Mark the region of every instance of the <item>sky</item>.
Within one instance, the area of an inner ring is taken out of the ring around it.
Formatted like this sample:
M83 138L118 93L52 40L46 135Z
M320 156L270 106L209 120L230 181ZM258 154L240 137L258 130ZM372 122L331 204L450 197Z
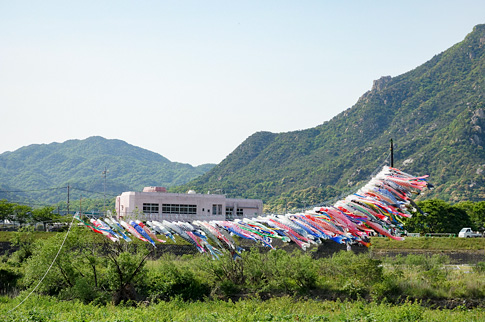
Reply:
M475 25L485 23L485 0L395 1L251 1L186 1L182 0L132 1L21 1L0 0L0 153L35 144L45 144L95 136L121 140L160 154L172 161L192 164L219 163L247 138L258 131L285 132L306 129L322 124L356 103L359 97L371 88L373 81L383 76L397 76L415 68L464 39Z

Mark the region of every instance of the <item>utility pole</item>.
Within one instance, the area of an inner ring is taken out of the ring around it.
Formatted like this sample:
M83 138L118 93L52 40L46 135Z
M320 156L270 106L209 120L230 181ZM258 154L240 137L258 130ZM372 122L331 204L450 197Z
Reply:
M70 199L70 187L68 183L67 190L67 214L69 215Z
M394 157L393 152L394 154L393 149L393 139L390 139L390 166L393 167L394 167Z
M103 173L102 171L102 175L104 176L104 199L103 210L103 214L106 215L106 177L108 172L109 172L106 168L105 166Z

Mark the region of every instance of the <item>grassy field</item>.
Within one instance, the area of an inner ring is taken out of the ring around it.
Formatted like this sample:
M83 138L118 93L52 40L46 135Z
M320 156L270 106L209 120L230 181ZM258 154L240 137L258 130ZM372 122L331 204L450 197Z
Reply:
M12 238L16 233L17 232L11 231L0 231L0 242L9 242L13 239ZM49 232L34 232L33 235L34 239L44 239L48 238L52 236L57 233Z
M52 232L36 231L32 233L34 237L34 239L46 239L56 235L57 234L64 234L67 232ZM9 242L13 239L11 238L18 232L12 231L0 231L0 242ZM180 237L175 235L176 243L177 244L189 245L189 243L184 240ZM158 236L161 238L165 240L167 245L171 244L175 243L169 238L164 237L166 236ZM137 238L133 238L135 242L139 241L135 239Z
M371 237L371 249L379 250L392 249L412 249L435 250L485 250L485 238L460 238L438 237L408 237L403 241L398 241L392 240L386 237ZM11 231L0 231L0 242L10 242L15 233ZM59 233L53 232L34 232L34 239L47 238ZM175 244L188 245L190 244L178 236L175 236L177 243ZM162 239L166 239L166 245L174 244L170 239L160 236Z
M485 238L460 238L438 237L407 237L402 241L391 240L391 239L384 237L373 237L371 240L371 249L379 250L392 249L407 249L438 250L485 250Z
M41 239L44 248L33 249L32 260L23 260L22 251L2 257L1 276L5 286L12 280L6 275L19 276L18 284L10 288L9 296L0 296L0 321L484 321L485 278L485 264L457 268L449 263L445 254L412 254L375 260L366 254L356 254L344 250L322 258L312 258L311 251L303 252L297 249L290 253L280 249L262 253L257 249L242 252L240 260L234 261L229 255L215 261L202 254L179 256L164 254L161 258L148 261L135 286L139 296L136 300L116 306L112 304L113 266L104 258L109 246L121 245L109 242L102 236L81 228L71 232L71 244L58 260L38 291L44 295L34 295L17 308L17 304L26 297L34 282L40 280L51 260L42 261L57 252L57 245L65 233L34 232L34 239ZM485 239L431 238L421 237L398 242L383 238L372 238L372 250L380 251L402 249L484 251ZM85 261L85 255L89 255L81 245L99 247L94 261ZM7 241L20 235L13 232L0 232L0 240ZM96 265L98 287L93 287L91 263ZM64 282L65 271L74 273L71 287ZM94 243L79 244L85 237ZM133 246L133 257L138 254L138 248ZM45 239L56 234L58 238ZM181 239L176 244L186 244Z
M298 299L285 296L264 301L257 299L248 299L235 302L229 301L187 302L176 300L149 305L143 305L136 307L86 305L76 301L58 301L52 298L44 297L34 297L19 307L10 312L19 301L6 298L0 298L0 316L4 322L16 321L127 321L231 321L378 321L484 321L485 313L484 309L475 309L457 308L453 310L435 310L416 303L407 302L400 305L369 303L361 301L317 301L309 299Z

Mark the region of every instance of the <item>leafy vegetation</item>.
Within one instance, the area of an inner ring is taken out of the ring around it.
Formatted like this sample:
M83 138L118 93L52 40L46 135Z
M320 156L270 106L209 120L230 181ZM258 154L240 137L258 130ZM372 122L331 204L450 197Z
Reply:
M417 212L414 214L412 218L405 220L407 231L424 234L427 233L452 233L457 234L464 227L472 227L472 222L466 210L460 207L451 205L442 200L432 199L423 201L418 204L424 213L424 214Z
M12 222L21 226L26 224L30 224L43 223L44 227L44 230L46 230L46 223L52 221L57 220L61 221L62 217L58 216L54 211L54 207L47 206L45 207L33 208L29 206L15 203L2 199L0 202L0 219L5 227L5 222Z
M249 249L235 261L228 253L218 261L202 254L186 255L180 257L167 253L156 259L152 246L141 242L115 243L83 227L73 227L66 239L66 233L47 233L41 238L27 226L20 231L7 233L18 249L15 253L0 257L0 293L10 297L0 297L0 314L4 321L30 320L35 321L143 321L147 320L222 321L300 320L305 321L361 320L386 321L391 320L408 321L423 320L436 321L444 318L448 321L463 319L479 321L485 317L483 302L485 298L485 262L463 266L449 265L450 259L441 253L430 255L410 254L406 256L386 257L374 257L374 250L396 248L403 243L407 249L483 249L484 239L409 238L402 242L390 241L386 238L372 237L373 246L369 253L354 254L348 251L341 251L326 257L317 256L316 250L287 252L281 249L266 251L257 248ZM63 248L34 295L18 308L12 310L42 278L56 256L61 244ZM438 307L445 310L430 309Z
M14 311L7 314L8 310L12 308L16 301L6 298L0 298L0 313L4 322L23 321L104 321L108 322L123 321L188 321L243 321L247 322L266 321L399 321L458 321L480 321L484 319L485 313L482 309L469 310L463 307L453 310L436 310L428 307L424 307L417 302L408 301L401 305L395 305L387 303L367 303L363 301L328 301L324 302L317 300L286 297L273 298L265 301L256 298L238 301L184 302L177 300L155 304L148 306L131 307L121 306L101 306L87 305L77 301L60 302L53 298L43 297L35 297Z
M477 265L476 271L469 269L466 273L447 265L450 259L440 254L430 256L422 255L377 259L370 253L356 254L346 251L336 253L329 257L314 256L313 252L294 251L290 253L281 249L263 252L256 248L243 252L240 259L234 260L229 253L218 260L199 254L180 257L166 254L155 260L152 246L145 243L113 243L101 235L92 233L83 227L74 227L64 242L65 233L58 233L47 239L34 240L28 237L32 232L24 231L21 246L17 252L3 259L0 269L9 280L0 281L3 288L0 292L10 294L32 289L50 267L50 271L37 289L37 293L65 300L76 300L86 303L135 305L144 301L155 303L177 299L184 301L205 301L217 299L268 298L283 296L304 296L322 300L338 298L352 300L363 299L380 302L401 303L407 298L424 301L429 300L484 299L485 293L482 264ZM57 256L61 243L64 248ZM50 266L55 257L54 266Z

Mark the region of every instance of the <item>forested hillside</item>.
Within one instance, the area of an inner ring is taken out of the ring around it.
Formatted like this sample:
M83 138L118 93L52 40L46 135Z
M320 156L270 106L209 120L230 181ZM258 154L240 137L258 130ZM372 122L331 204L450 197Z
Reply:
M85 198L104 198L104 189L105 177L103 173L106 167L106 187L107 197L111 198L123 191L140 190L145 186L164 186L168 187L185 183L211 169L215 165L207 164L196 167L186 164L172 162L158 154L129 144L120 140L110 140L100 137L91 137L84 140L70 140L63 143L56 143L26 146L13 152L6 152L0 155L0 199L7 199L15 201L39 202L45 204L67 200L67 184L71 187L72 199L79 199L81 195Z
M453 202L464 200L483 200L485 196L485 185L483 173L485 166L484 142L485 106L484 96L485 88L485 25L478 25L464 40L411 71L396 77L383 77L374 82L372 89L363 95L354 106L319 126L305 130L278 134L263 132L253 134L238 147L222 162L206 174L183 186L179 190L194 189L200 191L220 189L230 196L261 198L273 210L305 206L329 201L343 193L356 191L389 156L389 140L393 138L395 146L395 166L411 173L430 175L437 189L425 192L424 196L440 198Z
M229 196L262 199L269 209L278 211L334 201L340 195L355 192L377 170L388 160L390 138L395 142L395 166L413 174L429 174L437 189L424 192L424 197L440 198L450 202L466 200L478 201L485 199L485 160L483 128L485 124L484 78L485 72L485 25L478 25L464 40L411 71L395 77L385 76L374 82L372 89L363 95L354 106L315 128L285 133L258 132L249 137L218 165L203 165L198 167L172 162L157 154L128 144L119 140L107 140L99 137L42 145L31 145L12 152L0 153L0 197L15 201L25 199L51 203L66 199L65 187L69 185L85 198L103 198L104 178L102 173L106 167L109 171L106 177L106 190L109 198L125 190L139 190L144 186L154 185L172 187L173 191L223 192Z

